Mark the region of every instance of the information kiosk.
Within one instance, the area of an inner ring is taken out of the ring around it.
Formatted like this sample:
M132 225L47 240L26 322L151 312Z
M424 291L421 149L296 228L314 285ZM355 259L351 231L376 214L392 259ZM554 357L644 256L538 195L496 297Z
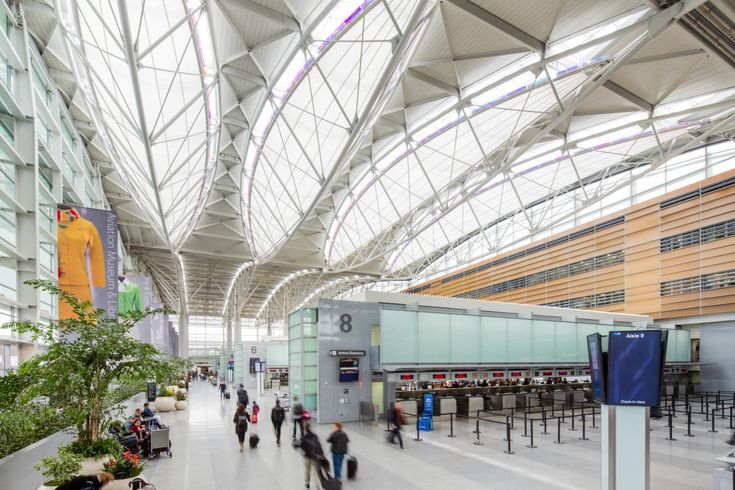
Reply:
M625 331L611 331L607 338L595 333L587 337L594 399L602 404L601 490L648 490L650 486L650 460L649 409L659 405L662 385L663 367L667 336L664 330L629 330Z

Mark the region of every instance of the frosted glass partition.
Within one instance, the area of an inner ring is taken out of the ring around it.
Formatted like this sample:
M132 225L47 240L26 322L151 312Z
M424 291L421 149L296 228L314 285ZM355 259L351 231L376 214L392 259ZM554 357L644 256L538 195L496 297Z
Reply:
M298 396L303 402L305 408L312 411L316 409L317 375L317 313L317 309L301 309L289 314L289 336L288 349L289 387L292 397ZM284 354L278 351L278 346L270 346L276 349L273 353L275 360ZM270 354L267 350L266 355Z
M690 356L691 352L690 347L690 330L669 330L666 357L666 362L690 362Z
M530 363L586 363L588 359L586 336L598 332L606 336L611 329L622 330L634 328L557 321L505 318L471 315L383 309L381 313L381 362L387 364Z

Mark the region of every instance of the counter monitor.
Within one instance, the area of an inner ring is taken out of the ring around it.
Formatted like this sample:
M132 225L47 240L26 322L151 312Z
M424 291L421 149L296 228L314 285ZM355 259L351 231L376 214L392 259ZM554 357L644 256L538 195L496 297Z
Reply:
M455 379L465 379L468 377L467 374L468 373L455 373L454 376Z
M549 376L553 375L553 371L543 371L543 376Z
M521 377L522 373L520 372L511 372L510 375L512 377Z
M502 378L504 377L504 373L502 372L494 372L493 374L493 378Z
M446 379L446 374L440 373L436 373L432 375L432 379L438 380L445 379Z
M414 380L414 375L412 374L401 374L400 376L400 380Z

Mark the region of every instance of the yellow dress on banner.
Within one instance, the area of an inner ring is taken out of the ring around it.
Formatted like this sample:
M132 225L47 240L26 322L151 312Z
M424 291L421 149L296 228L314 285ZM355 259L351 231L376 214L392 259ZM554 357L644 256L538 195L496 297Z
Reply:
M104 251L99 234L93 223L81 217L73 208L67 211L59 210L57 231L58 245L58 280L60 288L76 296L83 301L92 301L92 294L90 285L96 288L104 288L106 284L104 265ZM59 320L74 318L74 313L70 305L63 300L59 300Z

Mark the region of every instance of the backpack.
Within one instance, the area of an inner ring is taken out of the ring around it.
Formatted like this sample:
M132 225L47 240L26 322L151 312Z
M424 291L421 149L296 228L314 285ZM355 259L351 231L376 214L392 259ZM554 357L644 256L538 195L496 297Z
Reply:
M285 410L281 407L274 407L271 418L273 423L276 424L281 423L284 421L285 417Z
M236 426L236 431L242 433L246 432L247 430L248 424L248 420L247 416L238 416L238 420Z

